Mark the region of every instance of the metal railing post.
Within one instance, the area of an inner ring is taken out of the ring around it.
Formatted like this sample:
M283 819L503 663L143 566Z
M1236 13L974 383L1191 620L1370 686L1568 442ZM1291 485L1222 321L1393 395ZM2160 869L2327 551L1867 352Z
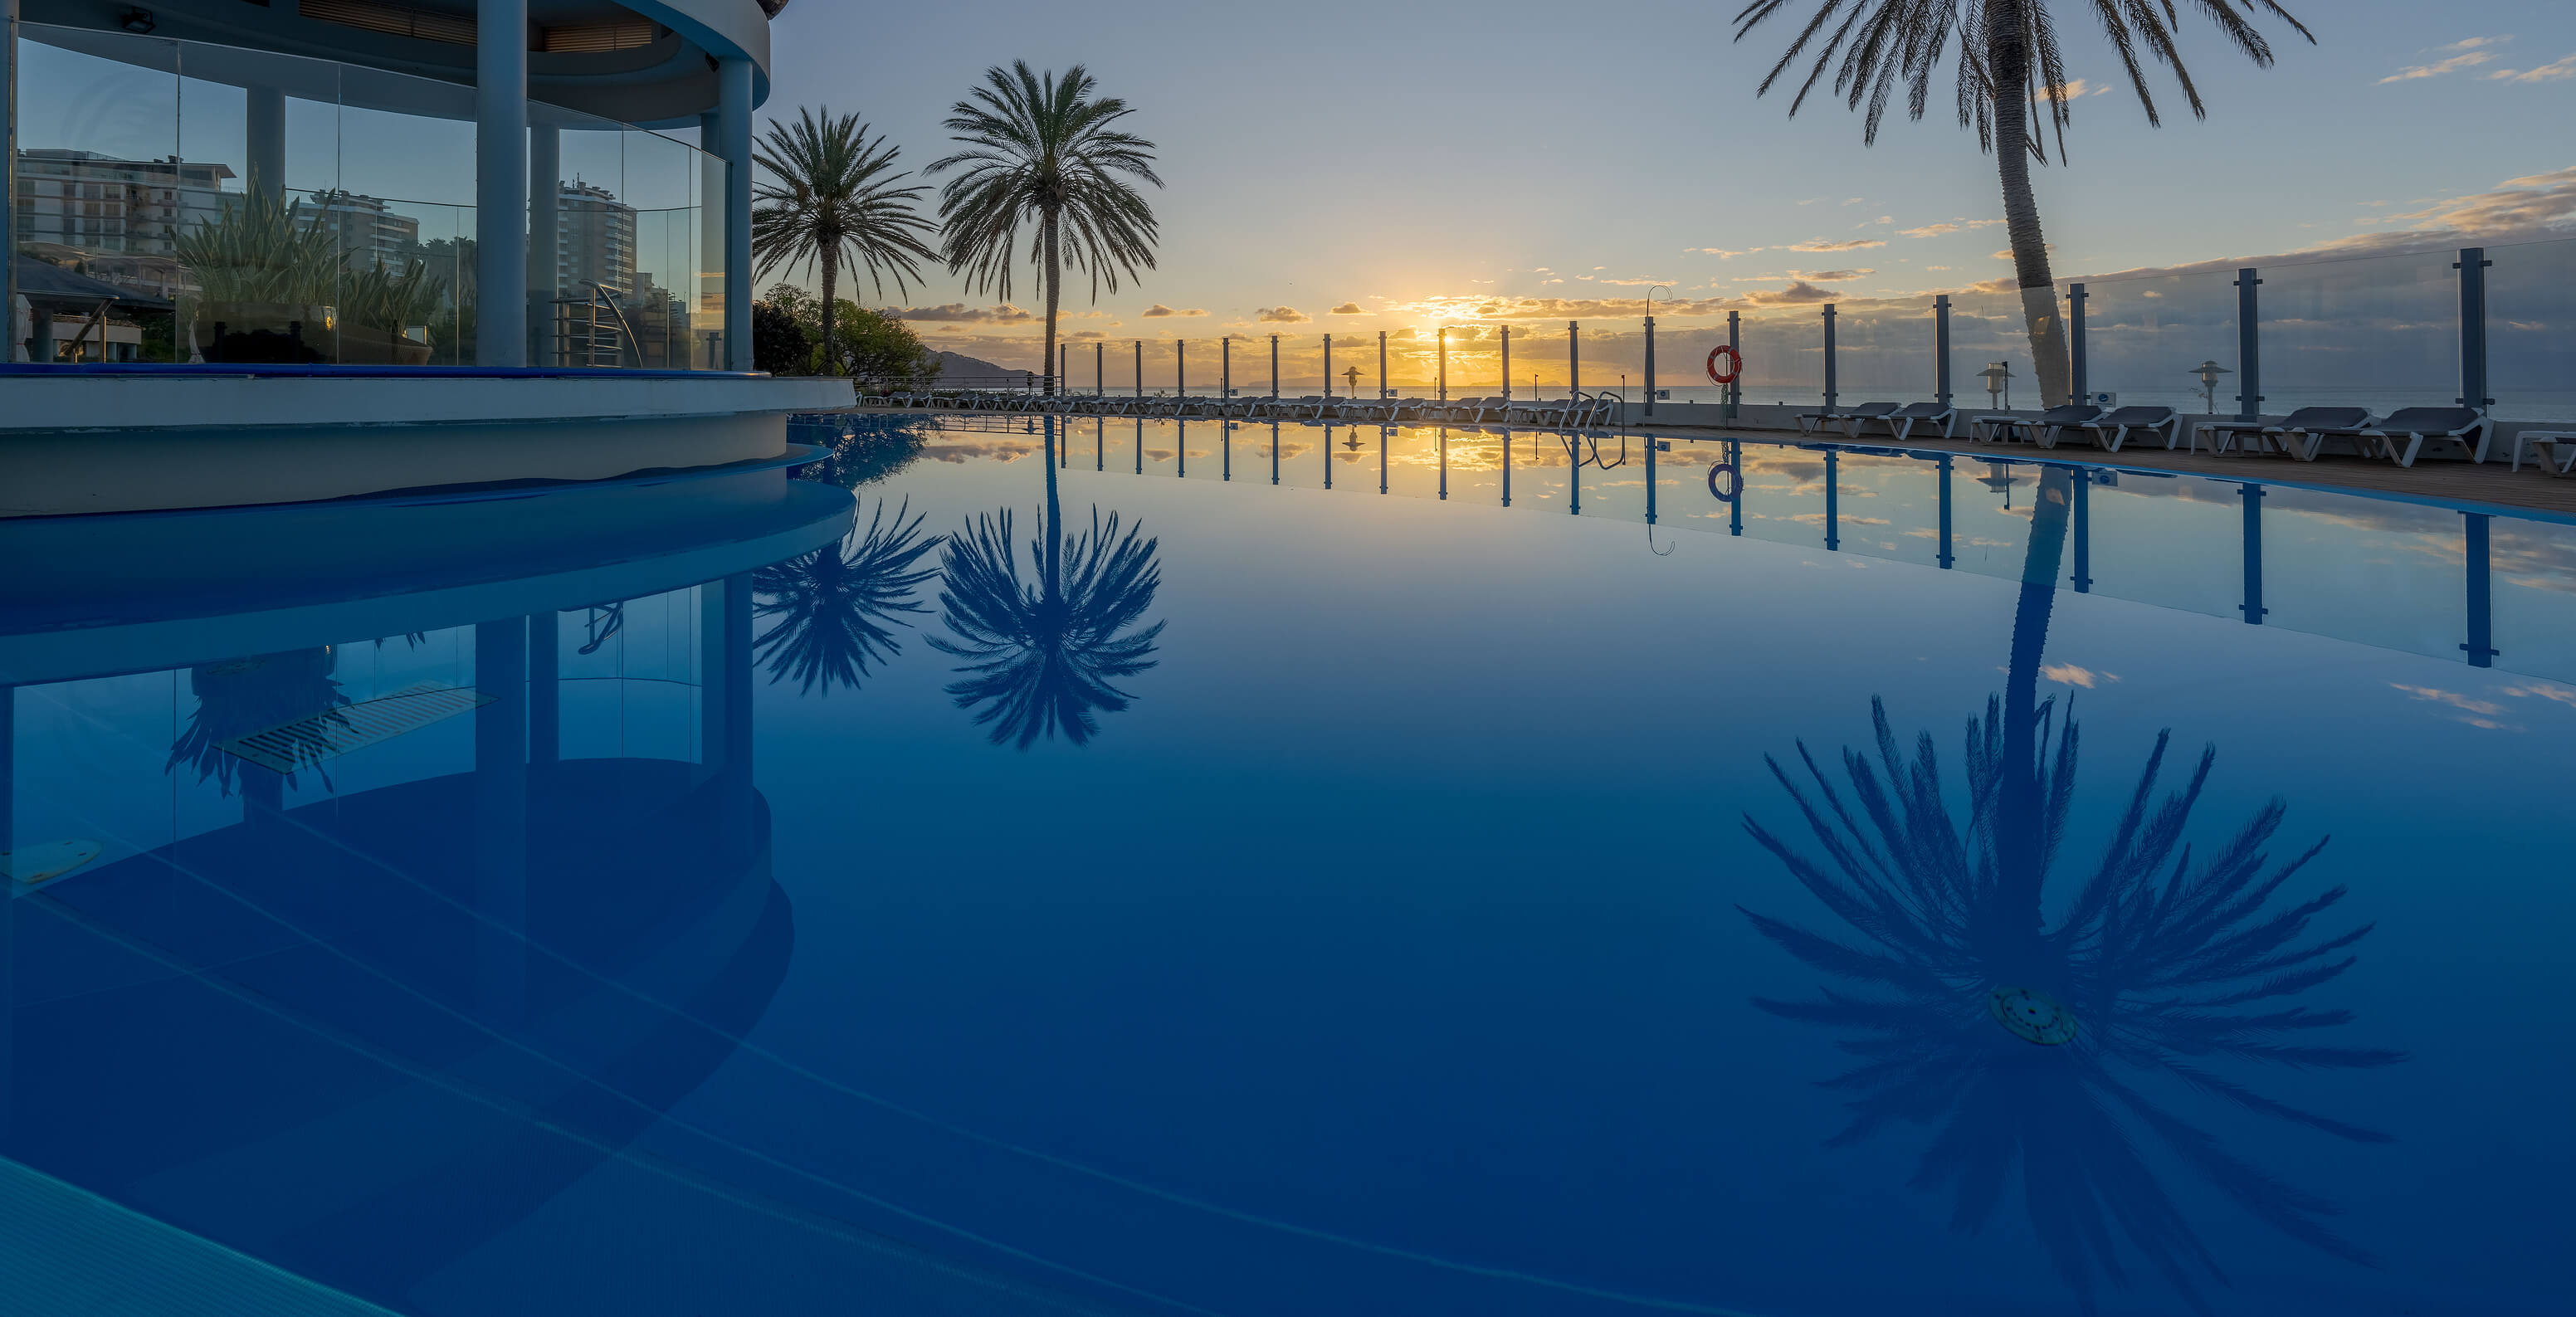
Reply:
M2090 398L2087 362L2086 327L2086 285L2082 282L2071 282L2068 287L2070 348L2072 389L2076 402L2088 403Z
M1744 374L1740 349L1740 312L1728 311L1727 342L1736 365L1734 381L1722 386L1722 400L1724 419L1734 419L1738 417L1741 394L1741 384Z
M1387 369L1388 365L1387 332L1381 329L1378 333L1379 360L1378 394L1381 401L1385 400L1392 395L1388 385Z
M1569 411L1575 398L1579 393L1579 323L1571 320L1568 322L1569 336Z
M2238 420L2249 422L2259 419L2263 398L2260 381L2259 324L2257 287L2262 283L2255 268L2247 267L2239 269L2237 278L2239 323L2240 381ZM2249 616L2248 621L2257 621L2257 617Z
M1650 314L1644 317L1645 342L1644 347L1644 400L1643 413L1650 417L1654 415L1656 388L1655 321ZM1651 495L1652 486L1650 481L1650 500L1649 521L1652 522Z
M1837 374L1836 305L1828 302L1822 309L1823 331L1823 392L1824 410L1830 412L1836 408L1838 393ZM1832 492L1829 485L1829 501Z
M1951 346L1950 325L1951 301L1947 294L1937 296L1934 305L1934 350L1935 362L1936 402L1944 408L1951 406L1952 396ZM1946 482L1947 468L1945 459L1944 476Z
M1511 396L1510 348L1511 327L1507 324L1501 327L1501 362L1502 396L1508 405ZM1508 406L1505 419L1508 424Z
M1275 334L1269 336L1271 349L1270 356L1270 387L1269 394L1271 401L1275 403L1279 396L1279 335Z
M1445 345L1446 325L1438 329L1437 361L1438 359L1436 400L1446 403L1446 360Z
M1095 399L1105 399L1105 340L1095 343Z
M1230 358L1231 336L1221 337L1221 368L1220 399L1230 401L1232 394L1230 379Z
M2489 395L2488 346L2485 306L2485 270L2492 265L2480 247L2462 249L2454 268L2460 270L2460 369L2461 393L2457 404L2483 411L2495 402Z
M1141 340L1136 340L1133 345L1134 359L1134 396L1139 399L1143 398L1142 383L1142 345Z
M1331 359L1331 335L1327 333L1322 336L1323 346L1323 397L1328 399L1332 397L1331 384L1332 380Z
M1175 415L1178 414L1177 400L1186 397L1185 374L1185 339L1175 339L1176 358Z

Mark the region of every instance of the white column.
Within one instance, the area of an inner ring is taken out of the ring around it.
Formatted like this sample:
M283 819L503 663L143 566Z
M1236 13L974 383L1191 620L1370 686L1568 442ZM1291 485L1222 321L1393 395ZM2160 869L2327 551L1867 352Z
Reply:
M476 365L521 366L526 364L527 217L528 213L527 0L478 0L477 82Z
M246 89L245 156L248 173L247 186L254 193L275 201L283 199L285 166L285 99L282 89L252 85Z
M748 58L726 58L718 63L720 140L715 152L730 164L725 192L725 321L726 368L737 371L752 371L751 304L754 296L751 257L752 126L753 68Z
M560 192L560 129L552 125L532 126L529 135L529 204L527 277L530 354L527 364L546 368L560 364L555 336L555 301L558 295L559 204Z

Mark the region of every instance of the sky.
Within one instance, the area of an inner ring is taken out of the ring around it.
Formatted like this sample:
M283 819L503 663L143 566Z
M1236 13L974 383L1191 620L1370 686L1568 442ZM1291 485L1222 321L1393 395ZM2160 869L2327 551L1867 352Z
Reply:
M1192 356L1212 363L1219 334L1292 334L1310 355L1323 332L1358 337L1502 315L1561 331L1568 316L1635 321L1640 296L1663 283L1683 316L1769 300L1857 300L1960 288L2007 275L1994 164L1948 112L1945 81L1921 123L1892 116L1875 148L1863 145L1860 117L1822 95L1791 119L1785 91L1755 92L1792 30L1782 19L1734 43L1730 3L1315 3L1275 6L997 1L966 8L797 0L774 23L772 118L808 106L860 114L918 169L949 149L939 121L990 65L1024 58L1043 70L1082 64L1136 109L1126 124L1156 143L1164 188L1148 190L1162 228L1157 268L1091 302L1087 283L1068 286L1066 334L1207 341ZM2066 161L2035 170L2037 198L2060 277L2393 241L2428 247L2453 224L2545 237L2576 216L2576 7L2563 0L2290 0L2317 43L2268 20L2277 65L2258 70L2187 9L2180 45L2209 113L2195 121L2168 72L2152 75L2164 126L2151 128L2084 5L2058 5L2075 100ZM1015 367L1036 365L1035 282L1017 281L1007 299L934 270L926 286L859 297L905 314L930 341ZM1149 349L1148 386L1168 371L1168 349Z

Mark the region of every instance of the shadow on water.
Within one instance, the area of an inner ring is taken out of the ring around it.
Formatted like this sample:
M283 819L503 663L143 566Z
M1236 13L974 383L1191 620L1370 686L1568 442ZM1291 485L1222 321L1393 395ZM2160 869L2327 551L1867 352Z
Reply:
M2358 1143L2389 1137L2274 1099L2221 1072L2231 1062L2325 1070L2384 1066L2404 1059L2396 1051L2300 1043L2309 1031L2347 1024L2351 1012L2283 1004L2346 972L2370 926L2311 934L2311 924L2346 896L2342 886L2281 906L2272 900L2324 846L2323 838L2277 865L2267 851L2286 810L2277 798L2199 858L2184 837L2217 753L2205 747L2185 784L2155 799L2171 731L2160 733L2098 863L2076 878L2053 926L2044 912L2073 800L2080 735L2074 716L2035 696L2070 499L2063 471L2044 475L2016 619L2006 693L1966 726L1966 812L1953 816L1931 735L1919 734L1909 756L1873 699L1874 753L1845 749L1838 780L1800 743L1803 778L1765 756L1824 855L1813 859L1748 815L1747 831L1846 927L1840 938L1747 910L1759 933L1832 980L1813 1001L1755 1000L1763 1011L1836 1030L1860 1064L1820 1083L1849 1096L1850 1120L1828 1146L1854 1145L1902 1122L1930 1130L1911 1185L1952 1195L1952 1226L1972 1232L1993 1218L2017 1166L2029 1222L2057 1272L2089 1312L2100 1285L2127 1286L2123 1257L2138 1257L2200 1309L2199 1285L2227 1277L2169 1192L2167 1176L2192 1176L2284 1234L2356 1263L2365 1255L2324 1225L2338 1209L2232 1153L2141 1085L2151 1082Z
M965 661L954 670L966 676L944 688L960 709L976 710L974 724L988 727L991 742L1027 749L1043 736L1085 745L1099 730L1094 711L1123 712L1135 697L1112 683L1151 669L1161 621L1137 629L1159 586L1158 539L1139 539L1141 527L1123 528L1116 512L1103 521L1095 506L1089 528L1077 537L1064 529L1056 477L1055 426L1048 421L1044 524L1031 549L1037 583L1022 582L1010 509L978 516L947 540L943 555L942 622L956 638L930 637L931 646Z
M919 586L937 573L914 565L942 542L943 536L921 536L922 514L908 514L908 500L888 521L880 500L866 528L837 544L757 570L754 577L755 617L774 620L755 640L755 660L765 664L774 685L794 676L804 693L828 695L836 684L856 691L871 666L901 653L893 628L912 625L897 615L927 611L915 597Z

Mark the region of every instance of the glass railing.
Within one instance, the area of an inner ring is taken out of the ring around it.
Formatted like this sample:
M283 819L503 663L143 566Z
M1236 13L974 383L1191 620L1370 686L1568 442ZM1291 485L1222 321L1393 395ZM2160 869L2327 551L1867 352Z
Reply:
M2260 270L2259 303L2262 335L2264 411L2286 413L2304 406L2362 405L2381 415L2409 406L2449 406L2459 395L2459 293L2452 251L2267 266Z
M2232 271L2213 271L2188 274L2085 280L2084 337L2087 354L2086 392L2112 395L2118 405L2169 406L2186 413L2234 412L2236 404L2237 304Z
M476 359L478 289L474 89L466 86L312 59L155 37L21 24L15 226L21 262L51 267L20 279L37 317L28 358L61 362L251 363L378 366L471 365ZM536 367L722 368L725 163L678 139L531 101L531 160L558 159L555 195L532 197L535 219L552 203L552 237L526 221L514 228L529 241L526 360Z
M2576 421L2576 239L2486 248L2487 332L2490 390L2495 415L2507 419Z

